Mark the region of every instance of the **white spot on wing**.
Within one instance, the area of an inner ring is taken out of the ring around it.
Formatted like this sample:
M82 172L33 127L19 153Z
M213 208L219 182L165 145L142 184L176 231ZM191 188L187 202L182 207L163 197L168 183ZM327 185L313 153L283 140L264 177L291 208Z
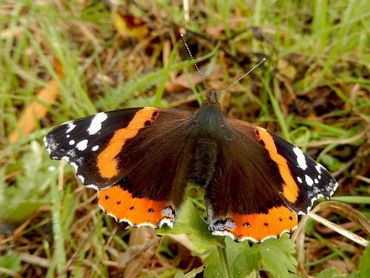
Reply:
M162 219L159 223L158 226L160 229L162 226L166 224L167 225L169 226L167 227L173 228L173 224L174 225L172 220L167 218Z
M299 148L295 147L294 146L293 150L297 157L298 166L302 169L305 170L307 169L307 165L305 157L303 153Z
M102 122L104 122L107 118L108 117L106 113L102 112L94 116L89 127L87 131L88 131L89 135L91 135L95 134L100 131L100 130L102 126Z
M61 159L61 160L65 160L65 161L69 162L69 157L65 156L64 155Z
M92 184L89 184L91 185L86 185L87 188L95 189L97 192L99 189L96 185Z
M333 187L333 194L334 192L335 191L337 190L339 184L337 183L339 182L335 182L334 186Z
M134 227L147 227L156 228L158 227L152 224L153 223L149 223L143 222L145 223L141 223L132 225ZM125 221L123 222L128 222L128 219L120 219L120 222Z
M93 146L91 150L94 151L98 150L99 148L98 144L97 146L96 144L94 147Z
M317 185L318 183L318 179L314 179L314 181Z
M76 163L72 162L70 162L70 165L74 167L72 168L74 168L76 173L78 170L78 165Z
M88 140L86 139L81 141L76 145L76 146L78 150L82 151L86 149L87 147Z
M78 175L78 177L80 180L83 185L85 179L84 178L82 175Z
M235 240L235 235L228 231L219 231L215 230L217 231L212 231L212 235L219 236L227 236L234 240ZM252 238L251 238L247 238L254 241L256 240Z
M74 145L75 144L75 140L70 140L69 143L69 145Z
M51 136L47 138L47 137L46 135L43 139L44 143L45 146L50 156L52 151L58 148L58 144L53 140Z
M322 171L321 169L324 167L322 165L318 164L316 165L315 166L315 167L319 174L320 173L321 175Z
M67 130L64 132L68 133L72 131L76 126L73 122L69 122L67 126Z
M311 186L313 185L313 181L312 178L307 175L305 175L305 180L308 185Z
M298 182L301 183L302 183L302 179L299 177L297 177Z

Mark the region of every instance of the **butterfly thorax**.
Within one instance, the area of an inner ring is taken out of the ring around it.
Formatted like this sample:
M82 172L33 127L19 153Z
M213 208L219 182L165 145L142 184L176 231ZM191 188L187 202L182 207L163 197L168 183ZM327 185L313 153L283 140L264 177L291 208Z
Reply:
M218 103L213 103L206 101L200 108L194 116L193 121L193 125L194 129L193 132L199 137L204 137L217 140L223 138L223 132L225 125L225 119L223 114Z

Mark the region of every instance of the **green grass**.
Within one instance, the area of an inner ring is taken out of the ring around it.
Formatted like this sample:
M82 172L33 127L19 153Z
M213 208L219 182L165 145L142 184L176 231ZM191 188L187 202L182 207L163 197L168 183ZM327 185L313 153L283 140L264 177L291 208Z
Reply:
M258 60L256 54L264 54L269 58L266 63L222 96L226 114L264 126L297 144L338 175L340 187L335 200L351 204L360 213L369 216L368 135L370 118L369 37L370 6L366 0L344 1L234 1L208 0L190 7L190 22L185 22L181 3L171 6L167 0L158 0L137 5L124 3L121 8L143 19L149 27L149 36L136 40L119 37L112 21L111 10L100 1L56 1L36 1L22 0L0 2L0 191L0 273L11 275L82 276L94 273L97 278L123 274L118 261L130 248L130 231L123 230L97 209L97 202L91 190L84 189L75 179L71 167L50 160L41 140L51 127L66 121L102 111L135 106L150 106L171 107L179 100L185 100L192 93L196 100L184 101L183 108L195 107L201 98L194 83L180 93L167 92L165 88L171 78L194 71L180 40L175 40L180 25L207 37L207 39L189 33L187 38L199 63L206 71L210 87L225 88ZM156 253L154 259L163 269L163 278L194 269L187 277L193 277L204 268L205 277L225 273L225 267L220 268L220 253L235 277L249 273L258 277L264 271L275 277L289 277L295 272L294 247L290 240L269 241L257 247L244 243L240 245L209 236L205 224L192 213L184 220L183 229L190 223L199 229L190 226L191 239L197 252L184 251L179 244L170 240L169 248L176 246L171 258ZM315 275L345 258L356 276L365 266L369 255L362 257L362 268L358 264L365 249L333 233L321 234L320 230L308 229L306 247L320 247L323 253L312 251L304 262L308 273ZM22 110L36 100L36 95L51 79L58 82L59 96L47 110L47 114L36 122L36 128L12 144L7 139L17 127ZM326 214L329 219L347 228L345 216ZM202 259L201 264L185 259L187 268L175 262L193 255ZM160 275L160 268L147 265L141 266L149 271L146 277ZM56 59L65 72L61 79L53 66ZM356 225L349 228L363 237L369 236ZM172 47L165 58L163 46L166 42ZM353 249L342 250L339 241L344 241ZM24 256L14 259L19 253L34 255L34 261ZM279 255L287 260L278 265L273 260ZM22 227L14 237L15 228L23 223ZM238 256L249 261L246 266ZM298 248L297 257L304 252ZM216 79L207 74L216 73ZM266 252L269 247L276 251Z

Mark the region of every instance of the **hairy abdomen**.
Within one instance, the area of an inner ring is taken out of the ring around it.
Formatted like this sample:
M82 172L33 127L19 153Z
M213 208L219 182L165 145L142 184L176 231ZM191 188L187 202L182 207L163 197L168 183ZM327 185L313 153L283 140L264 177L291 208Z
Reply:
M218 151L217 144L215 140L210 138L201 138L196 141L194 145L193 152L193 158L190 165L189 164L190 170L190 179L197 184L203 187L207 186L211 180L214 174Z

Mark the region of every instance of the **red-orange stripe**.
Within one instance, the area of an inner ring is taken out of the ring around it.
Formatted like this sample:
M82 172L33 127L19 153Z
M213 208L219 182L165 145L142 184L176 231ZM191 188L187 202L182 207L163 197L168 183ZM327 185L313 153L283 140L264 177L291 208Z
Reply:
M284 181L283 190L283 196L289 201L293 203L297 200L298 196L299 190L298 186L293 178L287 163L286 159L278 153L276 146L272 137L265 129L258 127L259 135L260 139L264 142L266 148L269 153L272 160L277 164L280 174Z
M117 156L128 139L135 137L141 129L145 126L145 122L148 121L152 122L156 119L153 119L153 114L159 109L149 107L145 107L137 112L127 127L117 130L114 134L106 148L98 155L97 166L101 176L105 178L112 178L118 174L118 168L117 170L118 163L115 156Z

